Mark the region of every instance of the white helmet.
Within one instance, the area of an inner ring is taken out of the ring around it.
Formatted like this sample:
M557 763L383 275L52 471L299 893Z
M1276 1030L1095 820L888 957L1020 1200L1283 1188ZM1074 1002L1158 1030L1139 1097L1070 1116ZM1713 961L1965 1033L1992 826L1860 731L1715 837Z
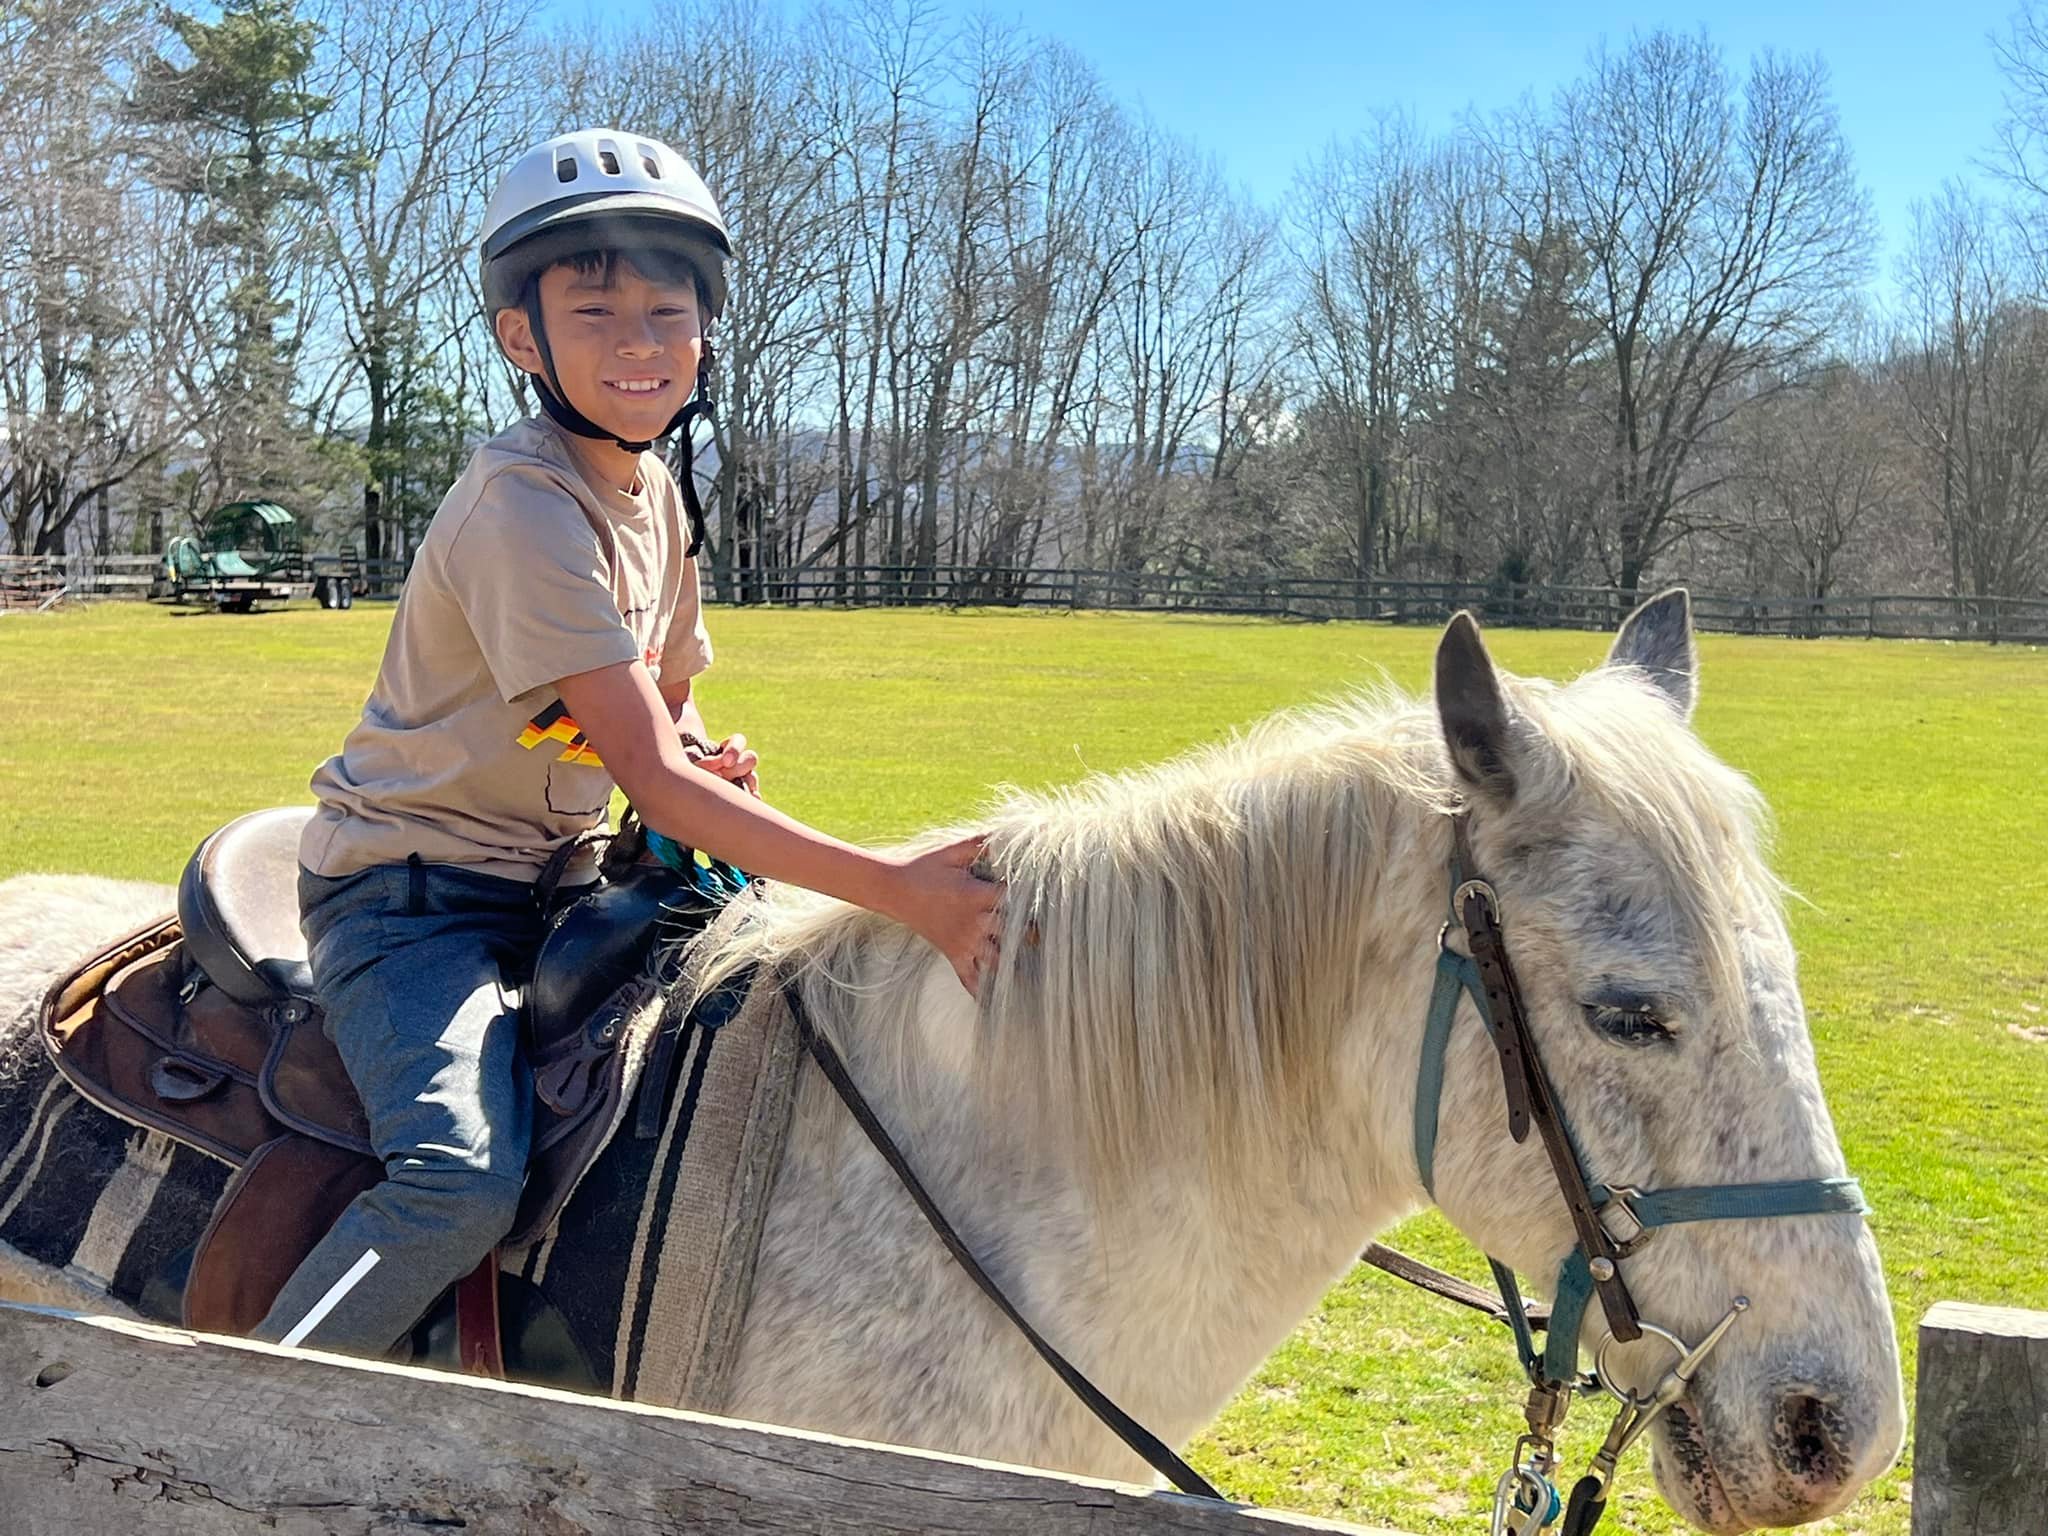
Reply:
M482 281L487 313L521 306L527 280L563 258L594 249L657 249L684 257L698 274L707 323L721 315L727 296L727 263L733 252L726 225L713 196L689 160L655 139L608 129L588 129L554 137L526 151L505 174L486 209L481 244Z

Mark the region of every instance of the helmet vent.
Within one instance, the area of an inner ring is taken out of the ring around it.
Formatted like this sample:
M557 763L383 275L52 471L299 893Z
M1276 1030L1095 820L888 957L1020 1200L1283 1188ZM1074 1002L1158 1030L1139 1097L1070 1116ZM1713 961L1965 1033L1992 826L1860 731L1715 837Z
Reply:
M555 170L558 182L569 183L577 179L578 165L572 155L556 159Z
M601 167L606 175L615 176L620 175L620 163L616 151L609 145L600 146L598 154Z
M650 179L658 180L662 178L658 153L654 146L644 142L638 142L635 147L641 163Z

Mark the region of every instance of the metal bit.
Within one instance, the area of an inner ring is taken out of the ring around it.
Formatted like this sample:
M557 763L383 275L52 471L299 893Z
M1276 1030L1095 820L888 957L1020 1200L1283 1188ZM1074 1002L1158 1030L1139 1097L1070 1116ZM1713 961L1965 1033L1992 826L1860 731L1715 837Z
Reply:
M1635 1409L1637 1416L1622 1441L1620 1450L1625 1451L1641 1434L1655 1417L1681 1397L1689 1386L1708 1353L1721 1341L1737 1319L1751 1305L1747 1297L1737 1296L1727 1313L1694 1349L1685 1354L1662 1379L1651 1396Z
M1750 1304L1747 1297L1737 1296L1730 1309L1697 1346L1685 1351L1646 1398L1637 1398L1633 1392L1618 1393L1623 1402L1602 1445L1592 1461L1590 1473L1604 1488L1610 1483L1621 1455L1645 1432L1657 1416L1683 1396L1703 1362ZM1596 1365L1603 1380L1608 1379L1604 1365Z

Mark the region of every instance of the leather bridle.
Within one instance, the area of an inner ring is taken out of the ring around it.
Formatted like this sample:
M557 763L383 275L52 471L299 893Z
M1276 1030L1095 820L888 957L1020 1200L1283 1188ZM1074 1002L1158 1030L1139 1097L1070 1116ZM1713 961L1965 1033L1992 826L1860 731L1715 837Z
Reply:
M1502 1068L1510 1137L1519 1144L1538 1132L1576 1237L1558 1272L1543 1350L1538 1351L1514 1271L1488 1257L1532 1389L1526 1411L1528 1427L1496 1492L1493 1536L1532 1536L1556 1518L1560 1502L1550 1479L1557 1463L1552 1440L1576 1390L1599 1389L1600 1375L1582 1380L1577 1369L1579 1335L1587 1302L1597 1294L1608 1328L1596 1354L1596 1369L1612 1342L1635 1342L1648 1332L1672 1348L1678 1360L1650 1393L1639 1395L1605 1383L1623 1407L1593 1467L1574 1489L1562 1536L1586 1536L1599 1518L1618 1456L1687 1385L1704 1357L1750 1304L1740 1296L1698 1346L1689 1346L1673 1332L1645 1322L1620 1270L1623 1261L1643 1248L1661 1226L1697 1221L1816 1214L1863 1214L1869 1209L1854 1178L1826 1178L1647 1190L1593 1182L1542 1064L1522 991L1509 957L1497 895L1490 882L1476 874L1466 810L1452 814L1451 918L1440 931L1436 981L1424 1034L1414 1112L1414 1150L1421 1183L1434 1200L1434 1162L1446 1054L1461 995L1471 997ZM1453 930L1463 931L1465 953L1450 944ZM1615 1217L1628 1224L1619 1234L1608 1225Z
M1541 1061L1522 991L1508 953L1496 891L1476 870L1466 815L1452 815L1451 918L1440 930L1436 976L1422 1047L1414 1114L1414 1149L1420 1180L1433 1199L1435 1152L1447 1050L1461 997L1470 997L1496 1051L1503 1077L1510 1135L1517 1144L1538 1133L1572 1222L1576 1242L1559 1267L1543 1350L1533 1340L1544 1314L1524 1303L1512 1268L1488 1258L1503 1304L1496 1310L1475 1290L1375 1244L1365 1257L1403 1278L1500 1317L1512 1328L1531 1387L1525 1411L1528 1427L1496 1489L1491 1536L1533 1536L1556 1520L1563 1505L1551 1480L1557 1463L1553 1439L1575 1392L1610 1391L1623 1405L1590 1469L1573 1489L1561 1536L1587 1536L1599 1519L1619 1455L1686 1389L1703 1359L1750 1304L1740 1296L1697 1346L1642 1318L1619 1267L1663 1226L1703 1220L1867 1212L1857 1181L1831 1178L1647 1190L1592 1181ZM805 1047L957 1262L1096 1416L1129 1447L1184 1492L1220 1499L1211 1486L1090 1382L1024 1319L941 1212L827 1040L811 1025L798 985L786 977L783 986ZM1671 1348L1676 1360L1651 1391L1640 1395L1603 1380L1606 1351L1613 1342L1635 1342L1648 1334ZM1578 1372L1578 1343L1586 1304L1597 1294L1608 1324L1591 1378ZM1450 945L1454 929L1464 934L1465 952ZM1608 1223L1617 1218L1629 1226L1618 1235Z
M1466 874L1475 867L1465 813L1453 816L1452 912L1465 933L1475 985L1461 977L1479 1005L1502 1069L1510 1136L1518 1144L1527 1140L1532 1124L1538 1133L1573 1225L1578 1247L1615 1337L1631 1343L1641 1337L1640 1314L1620 1273L1619 1262L1631 1249L1609 1233L1600 1218L1601 1203L1590 1186L1537 1052L1519 982L1508 955L1493 888L1486 880ZM1439 936L1440 955L1450 957L1448 923ZM1433 1183L1433 1168L1424 1174L1425 1186Z

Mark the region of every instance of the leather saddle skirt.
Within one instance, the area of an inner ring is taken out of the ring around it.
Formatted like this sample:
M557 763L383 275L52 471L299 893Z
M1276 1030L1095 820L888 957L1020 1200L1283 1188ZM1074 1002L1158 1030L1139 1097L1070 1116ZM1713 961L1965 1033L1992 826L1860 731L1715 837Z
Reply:
M40 1014L42 1040L59 1071L88 1100L127 1122L162 1132L237 1168L194 1261L185 1320L210 1331L245 1332L261 1318L277 1288L353 1197L382 1178L362 1106L326 1033L298 928L297 845L310 808L289 807L253 812L219 829L199 846L179 882L175 912L96 954L48 992ZM518 1246L545 1232L624 1117L639 1063L658 1046L661 984L672 977L685 938L710 920L727 891L644 862L576 899L551 920L525 994L522 1025L539 1101L524 1196L508 1245ZM663 1092L659 1073L649 1072L648 1091Z

